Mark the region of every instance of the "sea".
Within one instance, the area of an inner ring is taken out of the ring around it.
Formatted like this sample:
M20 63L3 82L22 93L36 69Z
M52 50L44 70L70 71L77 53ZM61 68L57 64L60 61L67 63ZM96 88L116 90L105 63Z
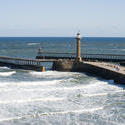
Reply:
M7 67L0 67L0 125L125 125L125 86L120 84L116 84L113 80L107 80L97 77L83 73L75 72L60 72L51 70L52 64L48 62L43 64L46 68L46 72L40 72L28 70L16 69L11 69ZM76 51L76 39L72 37L0 37L0 56L4 56L35 59L37 55L38 49L40 46L43 52L58 52L62 53L66 52L73 53ZM125 55L125 38L95 37L83 37L81 41L81 48L82 54L116 54Z

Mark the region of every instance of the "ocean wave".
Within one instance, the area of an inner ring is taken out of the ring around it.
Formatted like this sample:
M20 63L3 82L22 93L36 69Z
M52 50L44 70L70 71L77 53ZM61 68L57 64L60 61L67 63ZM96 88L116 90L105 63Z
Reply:
M6 82L0 83L0 87L3 86L9 86L7 85L12 86L42 86L55 85L61 81L62 80L53 80L49 81L37 81L29 82L31 81L25 82L26 81L22 82Z
M34 71L30 71L29 74L33 76L38 76L39 77L44 75L44 76L51 72L52 71L40 72Z
M26 92L39 92L37 93L42 92L54 92L52 91L56 92L60 91L58 92L68 91L68 92L72 91L72 92L76 90L80 90L78 91L83 90L83 88L79 89L80 88L75 88L71 89L73 88L68 88L68 87L63 89L63 86L62 88L58 88L58 89L52 87L52 89L50 88L51 89L46 88L48 89L24 89L26 88L23 89L21 88L17 90L19 93ZM82 94L78 93L76 96L91 97L102 96L111 95L119 93L125 93L125 90L121 89L122 90L116 90L112 91L114 90L110 91L109 91L105 93L98 93L86 94L88 93ZM16 89L11 89L9 88L5 89L7 88L2 88L1 87L0 92L14 92L12 91L16 92Z
M89 89L96 87L95 88L99 87L98 86L98 83L94 83L96 84L91 84L79 86L67 87L62 87L64 86L60 87L56 87L46 88L35 88L31 89L33 88L29 89L25 88L23 89L19 89L22 91L30 92L35 91L47 91L45 92L50 91L68 91L81 90L86 89L84 90ZM101 86L101 85L100 84L100 86Z
M77 90L81 90L85 88L90 88L96 85L87 85L85 86L81 86L67 87L55 87L47 88L43 88L29 89L23 89L23 91L30 91L28 92L33 91L70 91Z
M0 76L4 76L5 77L10 76L16 73L16 71L13 71L9 72L0 72Z
M68 91L81 90L94 87L94 86L98 86L96 84L93 84L89 85L84 85L80 86L66 87L61 86L63 87L58 87L54 86L56 87L53 87L49 88L51 87L47 88L49 87L45 88L22 88L18 89L18 93L19 91L28 92L34 92L43 91L47 92L56 91ZM10 88L5 89L7 88L1 88L0 91L7 92L15 90ZM53 83L51 83L51 80L50 83L49 82L46 84L50 85L49 84L56 84L60 82L62 80L54 80ZM0 84L0 86L12 85L11 84L10 82L10 84L8 83L2 83L4 84ZM24 83L23 82L22 86L26 86L24 85L28 86L28 83ZM14 83L14 85L20 86L21 86L21 82L20 81L20 85L17 83L18 84ZM37 82L39 83L36 83L36 85L40 85L41 84L42 86L42 81L41 83ZM35 87L35 82L33 84ZM29 83L31 85L32 87L32 83Z
M41 43L29 43L26 45L32 46L33 45L37 45Z
M112 91L103 93L99 93L87 94L78 94L77 96L87 97L91 97L102 96L106 96L111 95L122 92L125 92L125 90L118 90L116 91Z
M61 77L70 76L78 74L81 74L79 73L75 73L71 72L73 73L69 72L71 73L67 72L63 72L53 71L39 72L35 71L31 71L28 73L34 77L48 77L57 78ZM82 73L82 75L83 75L83 74Z
M0 83L0 92L7 92L16 91L16 85L18 88L18 92L54 92L52 91L57 92L65 92L63 91L67 92L80 90L78 91L84 91L84 94L80 93L77 94L81 94L83 96L89 97L100 96L104 96L109 94L113 94L123 92L125 92L124 88L114 85L112 85L107 82L101 81L101 82L97 80L96 82L96 80L89 83L90 84L86 84L80 85L82 84L78 84L71 86L62 86L62 85L64 81L62 80L51 80L47 81L37 81L29 82L31 81L25 82L27 81L23 82L4 82ZM58 87L55 85L59 85ZM110 82L112 82L111 80ZM14 85L14 89L13 87ZM40 86L42 87L39 87ZM5 88L2 88L3 87Z
M98 93L94 94L82 94L83 97L91 97L100 96L104 96L109 94L107 93ZM81 94L80 95L81 97Z
M61 101L65 99L63 98L52 97L50 98L43 98L33 99L19 100L10 100L4 101L6 100L2 101L4 100L0 101L0 104L8 104L17 103L15 104L19 103L23 103L36 102L42 101L42 102L55 101Z
M42 72L32 71L28 74L30 74L34 76L42 76L40 75L44 76L48 75L55 76L65 74L67 73L63 73L55 71L50 71Z
M110 49L113 50L115 50L118 51L116 50L121 51L125 51L125 49Z
M8 67L2 66L4 67L0 66L0 69L11 69Z
M37 114L29 115L19 116L15 117L5 118L0 119L0 122L10 121L14 120L18 120L26 118L29 118L34 117L32 118L45 116L57 115L61 115L65 114L63 115L68 114L74 113L79 114L88 112L92 112L91 113L99 110L103 110L104 107L98 107L96 108L87 109L75 110L70 110L55 112L48 112Z

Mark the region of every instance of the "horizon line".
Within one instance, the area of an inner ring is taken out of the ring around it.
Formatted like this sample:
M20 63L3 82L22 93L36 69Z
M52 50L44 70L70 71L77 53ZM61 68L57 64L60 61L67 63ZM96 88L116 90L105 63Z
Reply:
M73 38L77 36L0 36L0 38L4 38L7 37L5 38L17 37L17 38L21 37L25 38L23 37L40 37L43 38L41 37L46 38L48 37L53 38L55 37L58 38L64 37ZM125 38L125 36L83 36L81 35L83 39L84 37L87 38L87 37L94 38Z

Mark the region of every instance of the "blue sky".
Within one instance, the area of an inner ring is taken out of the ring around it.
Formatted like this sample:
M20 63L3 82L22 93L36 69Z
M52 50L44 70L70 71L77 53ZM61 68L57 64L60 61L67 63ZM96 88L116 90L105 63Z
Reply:
M74 36L79 29L81 33L84 36L97 36L95 37L107 36L124 37L125 35L125 0L0 0L0 36Z

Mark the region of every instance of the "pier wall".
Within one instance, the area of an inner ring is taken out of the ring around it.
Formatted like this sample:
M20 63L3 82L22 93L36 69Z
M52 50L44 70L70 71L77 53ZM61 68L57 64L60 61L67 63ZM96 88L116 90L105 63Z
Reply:
M66 71L79 72L83 72L91 74L102 78L110 80L114 80L115 83L120 83L125 84L125 74L121 73L119 73L119 72L104 68L104 67L97 66L93 64L85 63L81 62L77 62L77 63L73 61L55 61L53 64L53 69L59 71Z
M11 63L4 62L0 62L0 66L5 66L9 67L13 69L18 69L31 70L38 71L42 71L43 67L42 66L32 65L28 65L24 64L22 65Z

